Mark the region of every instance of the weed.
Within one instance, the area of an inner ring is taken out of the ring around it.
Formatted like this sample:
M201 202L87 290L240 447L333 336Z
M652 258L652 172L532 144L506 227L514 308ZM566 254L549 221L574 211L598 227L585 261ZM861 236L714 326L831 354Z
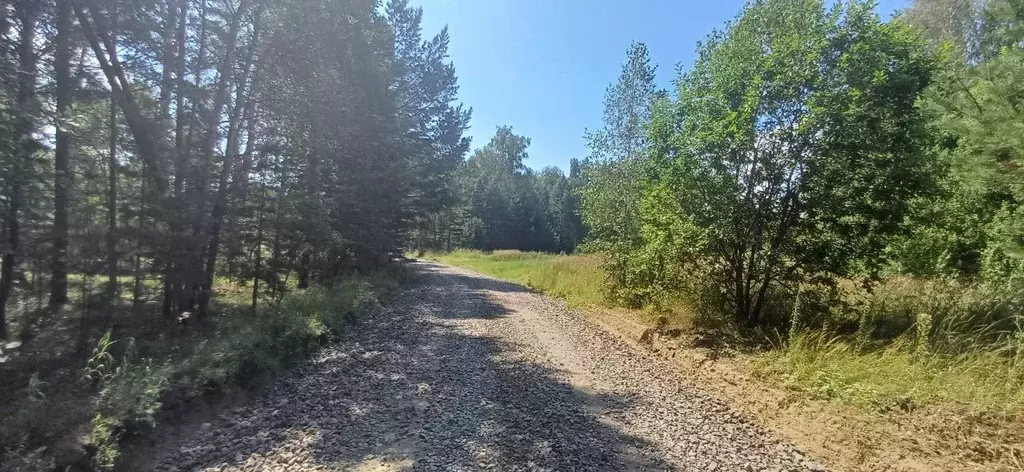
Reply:
M89 442L93 447L95 452L92 458L93 466L100 470L109 470L113 468L120 453L118 447L118 442L120 438L117 422L105 417L101 414L97 412L94 416L90 424Z
M935 405L953 405L970 410L995 412L1011 417L1024 418L1024 367L1019 360L1001 351L982 347L952 355L917 349L918 343L910 337L902 338L882 348L861 345L816 333L802 333L789 341L787 347L759 354L754 365L760 373L781 377L788 386L822 399L839 400L873 409L887 409L894 404Z

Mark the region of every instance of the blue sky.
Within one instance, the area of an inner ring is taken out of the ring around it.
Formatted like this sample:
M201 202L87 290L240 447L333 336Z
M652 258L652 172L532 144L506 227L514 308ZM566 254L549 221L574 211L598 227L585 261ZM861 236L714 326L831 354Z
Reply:
M653 63L657 65L659 85L667 89L676 76L677 64L687 68L692 64L697 42L741 11L743 0L421 0L413 0L424 8L424 37L435 35L445 24L449 26L451 41L449 52L459 77L461 102L473 108L470 134L473 138L473 149L485 145L498 125L511 125L516 133L531 137L528 165L536 169L553 165L567 170L570 158L587 156L583 134L585 129L600 128L604 90L617 78L629 44L634 41L647 42ZM908 0L881 0L878 9L885 17L908 4Z

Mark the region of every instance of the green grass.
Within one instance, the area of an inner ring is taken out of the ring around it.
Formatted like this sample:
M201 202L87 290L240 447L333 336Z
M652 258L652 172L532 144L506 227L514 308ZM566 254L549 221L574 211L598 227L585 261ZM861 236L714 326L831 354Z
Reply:
M964 281L891 277L869 293L850 290L843 303L830 307L832 332L822 325L802 330L794 335L780 348L760 354L755 364L762 373L774 374L788 386L820 398L842 401L870 408L890 409L894 404L906 409L926 405L953 407L973 413L994 413L1024 419L1024 325L1019 295Z
M426 253L425 258L456 266L468 268L479 272L527 286L542 293L561 298L575 306L608 306L604 292L605 280L604 271L601 267L603 260L600 256L586 255L559 255L508 250L500 250L489 253L467 250L457 250L449 253Z
M924 351L909 340L900 339L880 349L859 349L856 343L823 336L819 333L795 335L784 348L763 352L755 357L755 371L769 378L780 379L786 386L820 399L841 401L872 410L906 410L926 406L952 407L967 413L992 413L1011 418L1024 419L1024 359L1021 354L981 347L956 354L943 354Z

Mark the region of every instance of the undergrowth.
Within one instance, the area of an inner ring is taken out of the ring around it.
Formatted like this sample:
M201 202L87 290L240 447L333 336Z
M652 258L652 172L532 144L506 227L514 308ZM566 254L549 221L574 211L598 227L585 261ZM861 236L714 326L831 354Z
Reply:
M339 333L361 313L374 308L385 293L394 289L405 276L404 267L396 264L374 274L348 278L332 286L291 291L276 300L263 300L256 311L250 310L250 289L220 281L210 318L197 326L183 327L169 324L154 313L130 315L98 338L83 365L56 370L45 381L33 374L26 388L18 390L16 399L0 412L0 467L31 468L41 464L32 462L38 447L60 441L69 431L83 431L92 453L80 459L99 469L111 469L118 460L121 439L155 424L163 402L183 402L206 394L250 387L276 372L305 357ZM27 362L31 359L14 359L10 362Z
M760 355L755 365L759 372L779 378L789 387L823 399L843 401L868 408L884 410L912 410L925 405L949 407L971 413L983 412L1024 420L1024 306L1020 296L984 286L952 280L924 280L894 276L869 292L848 290L846 295L831 306L823 319L805 326L793 326L787 342Z
M985 412L1024 421L1024 362L1019 345L1014 347L1008 344L1000 348L977 348L953 354L928 352L911 339L902 338L882 348L871 348L837 338L830 338L819 333L805 333L793 337L784 348L765 352L755 360L757 372L782 378L786 386L820 399L838 400L881 411L911 411L920 407L941 405L965 410L971 413Z

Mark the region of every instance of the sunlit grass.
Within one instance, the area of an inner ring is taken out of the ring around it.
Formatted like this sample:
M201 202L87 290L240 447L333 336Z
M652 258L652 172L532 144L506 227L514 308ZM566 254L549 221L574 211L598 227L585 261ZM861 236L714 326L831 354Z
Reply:
M603 260L600 256L590 255L562 255L506 250L495 251L491 253L467 250L459 250L448 253L426 253L426 258L452 265L471 269L489 275L528 286L533 289L546 294L564 299L573 306L607 306L604 293L605 275L601 265Z
M901 339L883 348L869 351L859 350L855 343L828 338L818 333L796 335L785 347L765 352L756 357L754 365L758 373L782 379L786 386L821 399L842 401L870 409L913 409L921 406L938 405L961 407L971 412L988 412L1024 418L1024 360L1019 352L1010 352L1008 347L988 349L980 347L956 354L943 354L924 351L909 340Z

